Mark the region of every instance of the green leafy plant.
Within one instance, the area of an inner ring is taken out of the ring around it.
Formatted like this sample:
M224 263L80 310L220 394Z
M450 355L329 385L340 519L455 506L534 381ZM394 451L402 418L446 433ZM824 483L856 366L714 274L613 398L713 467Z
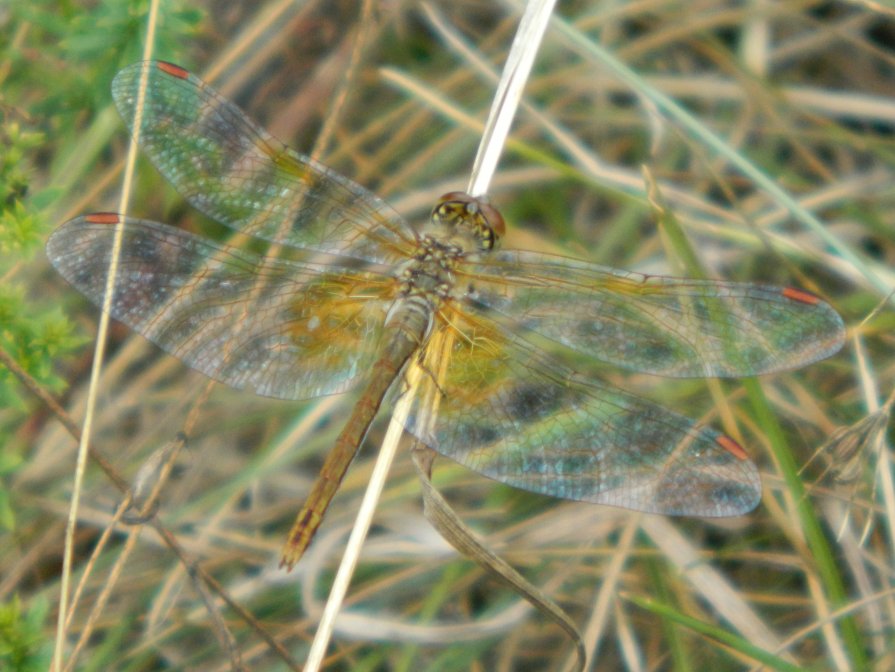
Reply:
M31 600L28 608L24 609L18 597L0 604L0 669L12 672L35 672L47 669L50 661L51 647L47 634L49 603L45 598Z

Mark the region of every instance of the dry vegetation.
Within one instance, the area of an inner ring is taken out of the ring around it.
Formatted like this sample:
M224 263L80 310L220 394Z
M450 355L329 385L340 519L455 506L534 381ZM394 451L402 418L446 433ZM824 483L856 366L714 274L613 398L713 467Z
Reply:
M891 288L895 288L895 12L873 2L747 2L560 2L562 18L724 139L755 171L739 170L707 145L699 128L686 133L610 70L601 56L549 31L491 195L511 226L507 246L559 251L629 270L798 285L828 298L849 325L849 342L839 355L798 371L750 381L671 381L605 372L614 382L739 437L763 471L764 502L749 516L727 520L668 519L538 497L498 485L444 461L436 463L436 482L457 510L494 548L568 610L602 669L895 669L895 494L892 490L888 408L875 415L895 384ZM85 475L73 577L85 582L70 625L71 642L85 638L77 669L300 669L385 422L376 425L308 556L288 575L276 568L280 543L355 395L294 404L262 399L218 387L204 400L205 379L118 325L113 331L94 424L94 443L125 480L183 427L190 409L198 408L197 422L162 495L157 519L217 586L199 581L151 528L117 526L105 537L121 493L94 463ZM424 216L438 194L464 187L494 83L480 68L500 69L517 17L501 3L461 0L433 4L429 12L412 2L377 2L373 20L361 24L356 2L172 2L163 3L156 56L193 69L289 145L309 152L325 119L336 121L324 161L385 198L412 221ZM118 3L60 14L56 2L0 4L0 113L4 202L0 346L81 422L97 312L55 275L38 246L55 225L80 212L114 209L128 134L113 109L108 86L117 68L139 59L144 20ZM571 650L567 637L439 539L421 516L417 479L405 455L397 461L329 654L331 670L567 670ZM4 377L0 474L0 668L45 670L54 631L63 535L77 445L53 413L12 377ZM131 208L142 217L215 232L144 160ZM642 165L647 165L694 255L665 231L645 195ZM760 184L768 179L823 223L819 230ZM367 45L341 100L345 72L360 31Z

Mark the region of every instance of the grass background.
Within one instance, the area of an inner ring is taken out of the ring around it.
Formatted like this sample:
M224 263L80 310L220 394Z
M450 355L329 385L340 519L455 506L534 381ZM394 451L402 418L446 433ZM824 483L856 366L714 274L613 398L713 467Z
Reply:
M552 250L627 269L799 285L830 299L851 329L848 346L837 356L799 371L750 381L673 381L608 372L610 380L740 438L763 471L763 506L743 518L711 521L659 518L539 497L500 486L441 460L435 481L462 516L500 553L571 612L601 669L891 669L894 665L893 528L888 408L873 415L893 390L893 316L885 288L894 287L895 11L874 2L561 2L560 16L654 87L674 99L758 168L758 176L733 169L698 137L662 120L649 98L553 29L547 36L491 195L511 227L505 246ZM290 657L292 664L234 609L205 591L151 529L121 528L100 544L120 494L95 466L88 471L77 538L74 579L86 582L70 626L71 642L84 635L78 670L289 669L302 662L385 423L376 425L307 557L289 576L275 568L282 538L353 400L353 394L307 403L272 402L217 387L205 404L161 502L159 517L184 548ZM193 69L283 141L307 152L333 110L358 33L368 41L325 152L326 163L379 194L412 220L422 218L440 193L464 187L494 86L472 58L500 69L518 16L505 4L459 0L423 10L417 3L382 2L367 22L354 2L190 2L164 1L155 55ZM53 273L40 248L51 229L76 213L114 209L128 135L113 109L108 86L116 70L140 57L147 2L71 3L37 1L0 5L0 347L80 420L97 312ZM563 634L445 545L422 518L415 476L406 455L396 463L330 653L332 670L564 670L572 650ZM47 407L0 368L0 668L46 669L54 630L64 525L76 445ZM206 381L119 325L114 329L96 417L95 442L126 478L180 429ZM211 227L142 159L131 210L140 216L207 232ZM757 184L767 177L823 222L826 241ZM645 195L644 164L658 183L668 214L659 216Z

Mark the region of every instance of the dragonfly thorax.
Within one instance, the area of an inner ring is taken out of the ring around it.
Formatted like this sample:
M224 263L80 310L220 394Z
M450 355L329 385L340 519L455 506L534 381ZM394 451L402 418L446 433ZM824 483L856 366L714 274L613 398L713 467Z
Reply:
M451 192L442 196L434 208L428 223L421 233L413 258L406 263L400 274L402 284L400 294L402 299L393 306L390 318L403 312L402 306L410 302L413 311L430 316L437 312L439 305L453 297L455 281L454 270L464 257L494 250L505 230L503 218L484 198L476 198L462 192Z
M431 235L424 235L419 240L419 246L413 259L407 262L400 274L402 285L400 294L404 297L416 296L425 298L433 309L441 302L449 298L454 282L454 269L459 261L466 253L460 246L452 242L447 242Z
M422 342L431 330L432 318L442 304L450 299L454 292L455 279L454 270L461 259L469 253L453 240L447 240L434 234L423 234L418 240L418 247L413 257L405 263L399 275L401 285L398 299L393 304L386 318L386 324L403 323L401 328L410 333L418 333Z

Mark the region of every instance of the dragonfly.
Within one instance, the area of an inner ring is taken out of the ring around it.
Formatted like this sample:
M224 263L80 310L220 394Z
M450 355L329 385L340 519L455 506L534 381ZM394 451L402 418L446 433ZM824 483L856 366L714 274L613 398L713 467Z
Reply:
M762 492L758 470L743 447L731 437L609 383L579 362L604 362L624 369L670 377L744 377L792 369L833 355L844 342L844 324L835 309L812 293L791 287L646 275L539 252L499 248L506 223L488 199L454 191L439 198L429 218L415 227L367 189L275 139L195 75L171 62L149 61L128 66L115 76L111 90L118 110L157 169L197 210L242 234L254 245L223 244L167 225L108 212L83 215L62 224L48 239L48 257L65 279L101 308L117 227L123 225L117 276L110 314L192 368L231 387L269 397L298 400L363 388L288 536L280 564L290 570L306 549L381 406L407 391L407 369L421 370L404 423L405 430L434 451L494 480L536 493L658 514L713 517L741 515L757 507Z

